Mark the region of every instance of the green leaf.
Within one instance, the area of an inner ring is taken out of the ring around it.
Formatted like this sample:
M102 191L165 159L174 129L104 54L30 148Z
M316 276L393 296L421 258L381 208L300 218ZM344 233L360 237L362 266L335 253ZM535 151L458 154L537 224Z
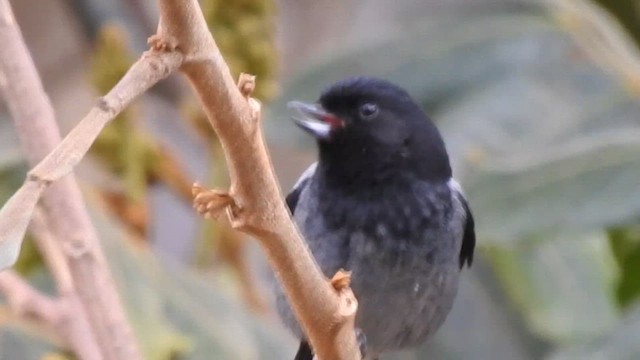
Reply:
M627 360L635 360L640 358L640 342L638 342L638 334L640 334L640 309L637 308L628 314L618 327L617 327L607 335L583 345L560 350L547 358L550 360L597 360L604 359ZM589 315L593 314L590 311Z
M551 238L544 236L545 240L531 239L525 244L520 244L508 247L495 247L488 251L496 273L513 302L520 310L530 329L541 337L556 343L571 343L592 339L605 333L614 327L618 319L618 310L612 298L612 291L616 275L616 266L606 238L602 233L586 234L577 233L559 235Z
M630 226L618 227L608 230L609 240L613 253L620 268L620 275L617 283L616 292L617 300L621 307L626 308L635 303L640 296L640 227L636 225Z
M25 332L16 328L9 326L3 324L0 328L0 359L40 359L46 354L54 350L54 347L42 340L25 333Z

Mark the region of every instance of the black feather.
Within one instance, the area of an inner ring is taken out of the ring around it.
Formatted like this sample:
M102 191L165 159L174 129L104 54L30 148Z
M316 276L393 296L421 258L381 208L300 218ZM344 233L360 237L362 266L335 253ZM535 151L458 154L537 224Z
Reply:
M309 180L313 174L313 171L315 171L315 166L311 164L311 167L304 173L302 175L285 200L290 211L292 216L296 210L296 206L298 205L298 200L300 199L300 195L309 182ZM311 173L307 174L311 169L312 171Z
M460 196L460 200L465 210L466 214L466 220L462 244L460 252L459 259L460 268L463 268L466 262L468 267L471 266L473 259L475 245L476 241L475 236L475 228L474 219L471 211L466 201L463 196Z
M286 203L292 215L294 214L300 195L303 190L306 186L309 180L308 178L302 180L298 185L294 187L290 193L286 197ZM313 352L308 342L301 340L299 348L294 359L295 360L313 360Z
M295 360L313 360L313 352L308 342L304 340L302 340L299 347L298 351L294 359Z
M286 197L286 203L292 215L294 214L300 195L309 182L309 178L303 178L292 190Z

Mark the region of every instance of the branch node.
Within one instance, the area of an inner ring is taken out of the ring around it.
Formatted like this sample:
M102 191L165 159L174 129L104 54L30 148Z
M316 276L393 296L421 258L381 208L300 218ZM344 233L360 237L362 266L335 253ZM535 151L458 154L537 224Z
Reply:
M77 259L89 254L89 247L88 243L81 238L73 237L67 241L63 241L63 246L65 254L72 258Z
M147 43L153 51L162 52L167 52L174 51L178 49L178 41L174 38L166 35L154 34L148 38Z
M97 99L96 103L96 107L101 111L110 115L116 112L114 108L103 95Z
M255 98L249 97L248 99L248 103L251 113L251 118L255 120L256 122L260 120L261 118L260 114L261 112L261 102Z
M251 97L256 85L256 76L249 74L245 73L241 73L238 80L237 85L241 93L247 100L251 113L251 118L256 121L260 120L261 104L257 99Z
M35 173L31 171L27 173L27 181L38 183L40 187L46 187L48 186L53 182L49 179L47 179L42 177L36 173Z
M205 189L197 183L194 183L192 187L193 202L193 206L200 215L207 219L217 219L224 209L229 209L228 213L231 214L237 206L233 197L224 191L215 189Z
M240 91L244 97L248 99L252 94L255 89L256 84L255 80L256 76L250 74L244 73L240 73L237 85Z
M260 231L248 225L247 219L243 216L241 216L243 208L236 203L231 206L227 207L226 211L229 222L232 228L255 234L258 234Z
M346 289L350 286L351 276L351 272L340 268L332 278L330 282L334 289L339 293Z
M343 316L349 318L354 318L358 307L358 302L353 292L350 287L351 276L351 272L340 268L331 279L331 284L340 297L341 304L339 308L339 313Z

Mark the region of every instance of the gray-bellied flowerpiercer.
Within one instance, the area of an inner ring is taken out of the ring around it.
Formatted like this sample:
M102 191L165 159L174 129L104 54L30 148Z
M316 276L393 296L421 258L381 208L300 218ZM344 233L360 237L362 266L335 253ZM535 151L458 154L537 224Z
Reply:
M320 157L301 177L286 200L291 212L311 251L326 276L331 277L340 269L351 270L351 286L359 302L356 326L365 337L366 359L376 359L381 353L416 346L427 340L443 323L451 308L457 291L460 271L465 264L471 265L475 245L474 222L470 209L458 183L454 180L444 142L437 128L406 92L394 84L375 78L359 77L338 82L327 89L316 104L288 103L300 115L294 119L298 126L316 138ZM295 360L312 360L313 354L281 290L276 288L278 312L285 323L302 341Z

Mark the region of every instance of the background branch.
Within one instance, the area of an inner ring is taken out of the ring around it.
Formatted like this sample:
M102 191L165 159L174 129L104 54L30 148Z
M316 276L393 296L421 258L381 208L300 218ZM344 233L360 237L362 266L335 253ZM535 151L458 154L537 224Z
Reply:
M0 54L0 85L30 164L34 165L49 153L30 173L24 185L0 211L0 242L19 243L24 235L24 231L37 201L44 188L54 181L71 172L73 166L79 161L104 125L135 97L166 76L181 63L179 58L168 54L159 59L147 54L134 65L123 79L102 99L70 134L60 144L60 136L49 100L43 89L32 60L25 45L7 0L0 0L0 41L3 45L3 50ZM107 266L77 184L71 175L54 184L44 197L44 206L50 219L59 246L65 256L79 296L79 302L71 298L64 300L68 306L81 306L86 311L92 331L84 333L84 340L97 343L102 353L86 358L97 359L140 359L141 355L135 341Z
M30 229L39 251L55 280L58 296L57 304L59 309L59 321L48 325L64 339L68 347L81 359L98 359L102 358L100 349L94 338L93 332L85 309L75 289L70 271L63 253L59 246L61 242L55 239L47 220L47 214L37 209L30 224Z
M35 210L30 226L30 231L33 236L39 251L55 280L57 291L62 297L74 292L74 287L72 277L63 253L59 247L46 221L46 214L39 210Z
M0 273L0 293L4 295L7 304L9 308L16 316L26 318L35 322L47 328L52 329L59 323L62 316L61 306L56 300L40 293L16 273L11 270L7 270Z

